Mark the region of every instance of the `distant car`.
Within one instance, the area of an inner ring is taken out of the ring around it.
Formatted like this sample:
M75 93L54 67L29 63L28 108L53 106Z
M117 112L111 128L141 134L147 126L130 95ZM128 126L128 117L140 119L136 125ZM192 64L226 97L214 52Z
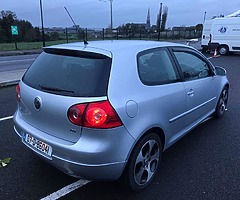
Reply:
M195 39L191 39L187 40L187 43L185 43L189 46L191 46L191 45L199 42L198 38L193 38Z
M226 75L226 71L222 68L213 66L200 52L189 46L162 42L144 41L100 41L91 42L87 45L82 43L65 44L44 48L42 53L29 68L16 88L18 105L14 118L14 128L24 144L35 152L46 161L69 175L90 180L116 180L120 178L134 191L139 191L147 187L153 180L159 168L162 152L191 130L210 116L222 117L227 107L229 84Z

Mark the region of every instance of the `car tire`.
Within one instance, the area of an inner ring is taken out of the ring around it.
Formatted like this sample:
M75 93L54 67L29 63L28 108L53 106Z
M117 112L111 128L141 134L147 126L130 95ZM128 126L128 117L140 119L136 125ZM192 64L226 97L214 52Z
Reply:
M144 137L139 140L132 152L127 165L124 172L123 176L125 185L131 190L136 192L144 189L149 186L152 182L160 166L160 162L162 153L162 148L161 141L158 135L154 133L151 133L144 136Z
M220 96L218 102L215 112L215 115L217 118L221 118L227 109L228 95L228 89L229 91L228 87L225 86L222 91Z
M225 55L229 53L229 49L228 46L224 45L222 45L218 47L218 51L220 55Z

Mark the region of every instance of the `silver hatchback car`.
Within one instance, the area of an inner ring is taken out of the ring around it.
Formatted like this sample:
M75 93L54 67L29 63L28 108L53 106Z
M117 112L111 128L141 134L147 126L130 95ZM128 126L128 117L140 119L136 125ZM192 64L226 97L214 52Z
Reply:
M213 66L201 53L189 46L162 42L144 41L95 41L88 44L78 43L58 45L44 48L42 53L29 68L16 88L18 107L14 117L14 128L24 144L35 152L48 162L69 175L90 180L116 180L120 178L135 192L145 188L151 183L159 168L162 152L207 118L211 116L222 117L227 108L229 85L226 75L226 71L222 68Z

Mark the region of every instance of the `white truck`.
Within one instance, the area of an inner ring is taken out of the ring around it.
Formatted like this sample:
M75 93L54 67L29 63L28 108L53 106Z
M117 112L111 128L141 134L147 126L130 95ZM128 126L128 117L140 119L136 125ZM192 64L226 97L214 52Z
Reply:
M224 55L228 53L229 52L240 52L240 9L239 11L225 17L216 18L211 20L206 20L203 26L202 40L201 44L203 51L204 52L208 50L212 51L216 49L217 50L219 54Z

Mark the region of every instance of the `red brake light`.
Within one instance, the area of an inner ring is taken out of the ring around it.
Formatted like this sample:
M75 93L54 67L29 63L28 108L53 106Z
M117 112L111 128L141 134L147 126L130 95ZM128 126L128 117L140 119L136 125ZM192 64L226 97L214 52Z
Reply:
M68 117L71 122L76 125L79 125L84 127L93 128L112 128L117 127L122 125L122 123L119 117L111 105L108 101L103 101L101 102L96 102L85 104L78 104L71 107L68 112Z
M19 83L16 87L16 94L17 102L20 102L21 97L20 94L20 87Z
M108 116L104 110L100 108L96 107L89 109L88 110L86 114L86 119L88 123L92 126L100 126L106 122Z

